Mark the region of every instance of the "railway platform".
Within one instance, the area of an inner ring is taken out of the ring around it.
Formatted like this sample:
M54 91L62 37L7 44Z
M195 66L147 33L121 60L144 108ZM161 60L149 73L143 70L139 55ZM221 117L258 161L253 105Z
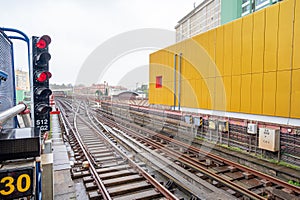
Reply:
M53 159L54 193L54 199L57 200L73 199L77 199L76 194L75 184L71 178L70 171L70 164L67 149L64 143L62 136L62 132L59 121L59 114L55 113L51 115L51 129L50 134L52 138Z

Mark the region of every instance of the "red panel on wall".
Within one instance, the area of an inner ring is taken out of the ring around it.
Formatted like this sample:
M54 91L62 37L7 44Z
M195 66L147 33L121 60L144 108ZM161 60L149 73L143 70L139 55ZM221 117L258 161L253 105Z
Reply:
M157 76L156 79L156 88L162 88L162 76Z

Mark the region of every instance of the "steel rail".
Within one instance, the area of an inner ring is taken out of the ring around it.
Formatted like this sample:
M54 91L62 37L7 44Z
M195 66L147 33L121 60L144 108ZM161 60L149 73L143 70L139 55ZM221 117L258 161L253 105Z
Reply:
M162 194L167 198L170 200L178 200L178 198L167 189L163 186L155 179L148 173L138 165L123 152L112 142L110 140L101 130L99 130L97 126L92 119L92 117L89 113L88 115L89 117L91 122L92 122L99 133L99 134L102 133L101 135L106 138L108 142L112 145L114 149L124 157L125 157L128 162L129 165L137 170L142 176L148 180L150 184L151 184ZM101 126L106 130L104 131L109 132L105 126Z
M74 127L75 131L73 130L71 125L69 121L67 119L66 121L68 125L73 133L85 156L87 160L90 164L89 168L93 176L96 181L95 182L97 186L101 191L102 196L104 200L112 200L112 198L110 196L97 172L95 167L92 164L93 162L86 148L83 144L83 142L79 136L79 135L76 123L77 117L77 113L79 109L79 107L78 106L76 113L74 113ZM66 120L65 114L63 112L62 114Z
M211 172L205 168L200 166L195 162L191 160L191 158L186 156L182 154L178 154L178 152L175 152L167 147L166 147L160 143L159 144L152 141L147 138L141 137L141 135L130 129L128 127L122 126L122 131L125 131L125 133L133 135L138 138L142 141L154 147L167 154L174 159L186 164L191 167L195 169L204 173L212 178L217 181L244 195L256 200L263 200L267 199L247 189L220 176Z
M102 133L101 136L105 138L107 143L110 145L127 161L129 165L137 171L141 175L159 192L165 197L170 200L178 200L178 198L163 186L149 174L132 160L123 152L112 142L111 142L109 138ZM94 126L93 126L87 121L85 119L78 115L79 118L88 126L100 134L101 132L94 123L88 111L87 107L83 108L87 111L87 115ZM74 134L77 140L78 141L79 139L82 143L82 141L79 135L78 136ZM78 106L77 112L75 116L74 121L76 121L78 110L81 105ZM89 163L92 163L92 161L88 159L89 158L85 153L85 156L88 160ZM74 123L75 129L78 134L78 130L76 126L76 123ZM79 141L80 147L85 149L85 146L81 146L80 142ZM93 174L95 178L96 175ZM103 187L105 188L104 184Z
M258 172L250 168L243 166L239 164L215 155L192 146L187 145L187 144L170 138L161 134L155 132L136 125L134 124L130 124L130 126L132 126L150 134L151 135L164 140L170 142L179 146L179 147L183 147L188 150L192 153L199 154L204 154L211 158L232 166L233 166L242 171L248 172L260 178L265 179L283 187L289 189L298 193L300 193L300 187L294 186L290 184L279 179L277 179L269 175ZM130 131L132 131L131 130L124 126L124 127ZM185 160L188 162L189 164L189 160ZM258 196L256 197L260 199L259 197ZM120 126L120 124L117 125Z

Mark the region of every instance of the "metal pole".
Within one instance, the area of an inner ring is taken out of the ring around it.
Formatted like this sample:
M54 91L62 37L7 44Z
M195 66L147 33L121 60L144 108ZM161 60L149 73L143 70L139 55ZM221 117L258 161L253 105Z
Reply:
M176 103L176 68L177 54L174 54L174 109L175 111Z
M178 109L180 112L181 107L180 109L181 104L180 106L181 102L181 63L182 53L180 53L179 56L179 64L178 62L179 68L179 76L178 80L179 84L178 85Z
M26 109L26 105L24 104L19 104L1 113L0 114L0 126L1 126L8 120L14 117L18 114Z

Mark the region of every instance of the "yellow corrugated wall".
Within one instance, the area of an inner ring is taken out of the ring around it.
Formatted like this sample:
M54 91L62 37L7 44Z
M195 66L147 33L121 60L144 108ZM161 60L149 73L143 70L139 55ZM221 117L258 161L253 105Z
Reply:
M296 118L300 118L300 17L300 3L295 0L286 0L212 30L153 53L150 57L150 79L149 100L150 104L161 104L174 106L174 54L182 53L181 72L181 106L188 107L265 115ZM156 76L162 76L163 82L163 88L156 88ZM179 74L176 78L176 91L178 95L178 82ZM175 105L178 106L178 98ZM176 69L178 73L178 62Z

